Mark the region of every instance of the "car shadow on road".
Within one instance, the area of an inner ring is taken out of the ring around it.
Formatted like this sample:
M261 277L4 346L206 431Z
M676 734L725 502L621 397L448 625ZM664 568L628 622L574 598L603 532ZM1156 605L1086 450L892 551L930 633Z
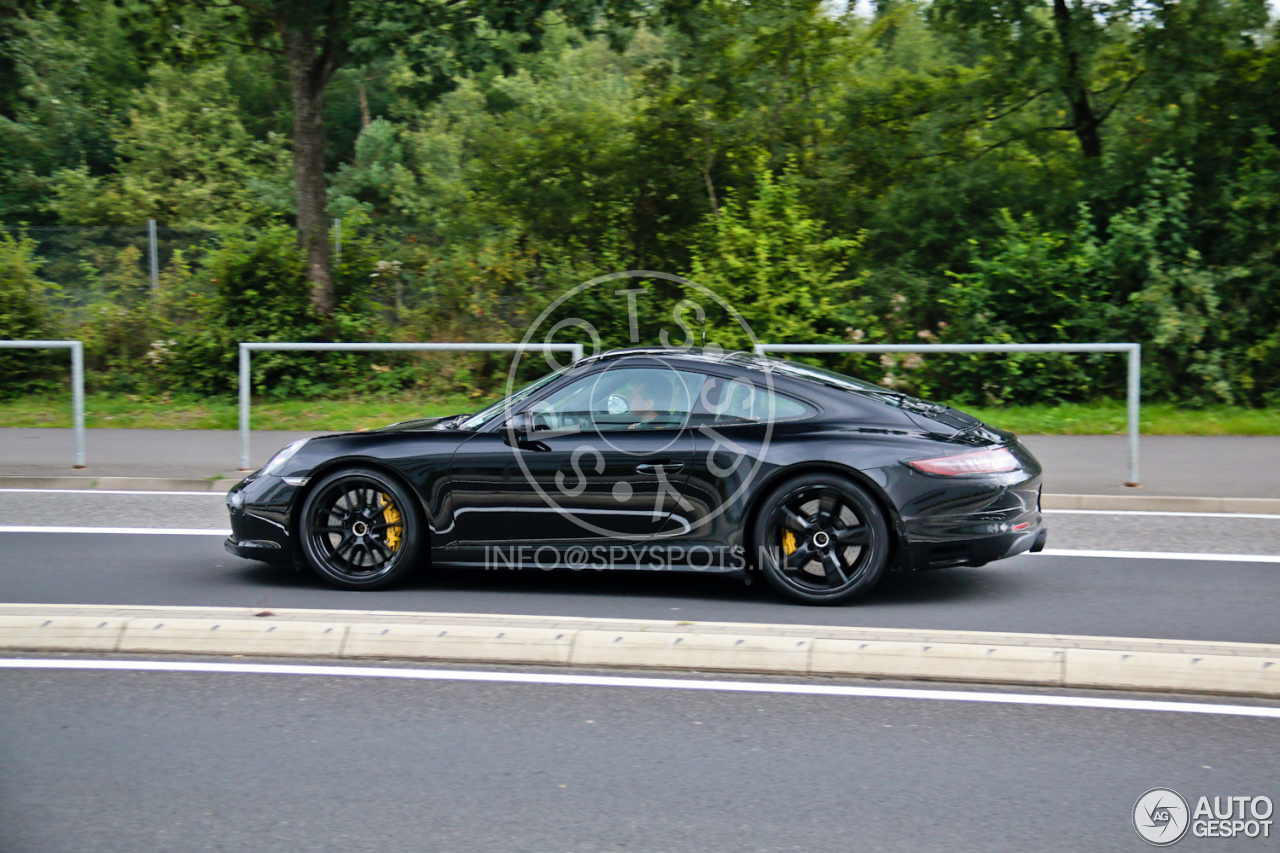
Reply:
M441 569L419 572L391 589L359 594L361 599L387 596L389 609L406 609L391 602L398 596L406 607L421 603L424 593L439 604L440 596L466 595L579 597L622 600L643 598L745 604L790 604L758 578L749 586L738 577L690 572L572 571L538 571ZM890 573L873 591L847 607L857 609L1004 601L1021 596L1027 589L1021 573L983 569L948 569L908 575ZM310 571L284 566L247 562L238 570L242 581L264 589L314 590L343 598L343 591L333 589ZM504 610L512 603L504 600Z

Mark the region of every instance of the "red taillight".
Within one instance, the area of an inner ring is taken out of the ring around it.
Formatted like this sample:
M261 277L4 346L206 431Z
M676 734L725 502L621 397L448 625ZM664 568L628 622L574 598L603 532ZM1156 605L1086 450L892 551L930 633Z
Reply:
M920 471L931 474L952 476L957 475L996 473L1015 470L1021 467L1013 453L1006 448L999 448L988 450L943 457L911 461L908 464Z

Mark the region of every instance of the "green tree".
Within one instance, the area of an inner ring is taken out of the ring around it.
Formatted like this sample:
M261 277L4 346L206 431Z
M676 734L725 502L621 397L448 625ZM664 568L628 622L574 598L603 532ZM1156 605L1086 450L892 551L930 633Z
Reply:
M211 43L226 41L279 53L287 64L293 116L292 140L298 239L304 253L312 302L323 315L332 314L336 306L333 273L330 266L329 225L325 179L325 93L338 68L354 63L371 62L396 51L407 59L427 93L451 89L459 72L504 60L513 52L538 48L545 13L557 8L573 22L589 26L603 8L618 22L637 7L634 0L482 0L478 2L417 3L404 0L292 0L215 0L211 3L186 0L157 0L146 16L186 36L176 47L207 51Z
M289 183L287 159L282 139L273 135L264 140L254 140L242 124L222 66L213 64L186 71L162 65L154 69L151 82L138 94L124 122L111 134L123 159L116 172L96 178L85 164L54 175L52 208L66 224L132 224L147 218L198 226L238 225L253 222L261 223L276 211L271 203Z
M757 171L754 197L744 201L731 194L717 214L709 214L703 231L692 250L691 280L715 292L744 317L758 340L766 342L841 342L874 336L875 328L862 294L864 278L849 274L864 236L847 237L833 236L826 225L814 217L800 199L798 174L791 168L777 178L762 164ZM715 320L714 333L707 338L729 349L749 348L749 338L731 318L718 313L695 291L685 296L706 307Z

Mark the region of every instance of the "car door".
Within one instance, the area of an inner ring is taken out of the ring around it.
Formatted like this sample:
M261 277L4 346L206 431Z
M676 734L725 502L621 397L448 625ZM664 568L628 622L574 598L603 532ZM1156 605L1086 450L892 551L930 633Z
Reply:
M695 439L687 424L706 375L660 365L638 365L622 362L580 378L523 407L536 428L524 441L504 426L475 435L462 444L453 456L450 476L456 543L463 546L497 542L572 542L613 539L644 540L679 522L684 484L694 463Z

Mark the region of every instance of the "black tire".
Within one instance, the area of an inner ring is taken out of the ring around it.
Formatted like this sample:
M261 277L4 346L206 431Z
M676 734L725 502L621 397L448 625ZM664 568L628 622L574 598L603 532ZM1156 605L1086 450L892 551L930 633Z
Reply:
M329 473L310 490L302 506L299 527L300 544L307 563L326 582L343 589L368 590L384 588L404 578L417 564L427 542L420 512L412 494L396 480L377 470L365 468L350 468Z
M779 485L764 502L756 517L753 534L757 567L774 589L791 600L812 605L840 605L868 593L882 578L888 565L891 550L890 531L884 512L866 490L845 477L826 473L812 473L795 477Z

